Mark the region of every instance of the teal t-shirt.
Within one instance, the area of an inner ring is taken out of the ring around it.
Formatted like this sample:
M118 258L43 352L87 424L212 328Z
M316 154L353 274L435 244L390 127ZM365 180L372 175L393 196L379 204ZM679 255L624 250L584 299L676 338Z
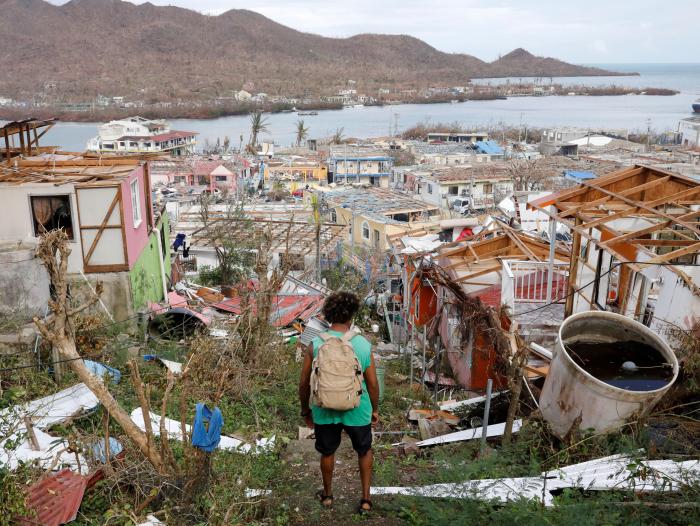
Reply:
M311 406L314 423L319 424L343 424L347 426L365 426L371 423L372 408L371 401L368 394L366 384L363 376L362 385L362 393L359 406L353 409L346 411L341 411L321 408L315 405ZM358 358L363 373L371 364L371 345L369 341L361 335L357 335L351 341L355 353ZM322 338L318 337L313 340L313 355L316 357L318 350L323 343ZM332 335L340 337L344 334L337 331L327 331Z

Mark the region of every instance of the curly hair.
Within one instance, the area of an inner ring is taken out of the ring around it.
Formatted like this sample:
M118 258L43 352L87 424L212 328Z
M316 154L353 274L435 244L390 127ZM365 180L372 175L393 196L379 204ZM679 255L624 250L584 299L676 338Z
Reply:
M345 323L350 322L360 308L360 300L358 296L352 292L340 291L330 294L325 301L322 311L327 322L332 323Z

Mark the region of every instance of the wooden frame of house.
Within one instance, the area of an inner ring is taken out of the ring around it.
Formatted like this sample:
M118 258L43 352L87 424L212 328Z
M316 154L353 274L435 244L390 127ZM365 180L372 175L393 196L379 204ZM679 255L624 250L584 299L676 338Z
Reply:
M591 181L583 181L577 187L531 202L530 206L543 210L556 220L567 225L574 232L566 314L588 310L613 310L635 318L653 327L666 323L688 328L700 318L700 267L696 266L700 249L700 183L692 179L662 170L645 166L636 166L617 171ZM658 298L654 302L650 294L653 289Z

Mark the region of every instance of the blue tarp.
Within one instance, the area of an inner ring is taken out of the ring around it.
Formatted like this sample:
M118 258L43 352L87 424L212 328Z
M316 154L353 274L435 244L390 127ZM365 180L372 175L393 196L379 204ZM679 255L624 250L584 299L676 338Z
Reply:
M485 141L476 141L475 145L480 153L495 155L503 155L504 152L502 148L498 145L496 141L490 140Z
M94 375L102 379L106 375L110 375L114 384L119 383L121 376L121 372L116 369L100 363L89 360L83 360L84 364L89 371Z
M566 170L564 174L565 178L576 181L588 180L597 178L597 175L593 172L587 171Z
M100 438L93 446L93 453L94 457L102 463L106 463L106 453L105 442L104 438ZM109 438L110 450L110 457L112 458L120 453L123 449L122 445L118 441L112 437Z

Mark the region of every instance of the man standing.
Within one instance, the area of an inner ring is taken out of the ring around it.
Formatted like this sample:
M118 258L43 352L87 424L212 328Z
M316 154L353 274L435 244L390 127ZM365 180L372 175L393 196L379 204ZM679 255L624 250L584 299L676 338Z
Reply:
M348 292L335 292L326 299L323 309L323 314L330 327L328 331L314 341L304 356L299 389L302 416L309 427L315 430L316 448L321 455L320 464L324 488L317 495L323 507L333 506L332 482L336 451L340 443L342 430L348 434L358 457L362 493L358 513L368 513L372 508L370 491L373 457L371 448L372 440L372 426L378 423L378 409L379 387L370 342L361 335L350 332L353 318L359 310L360 300L355 294ZM337 371L332 374L339 377L344 366L342 350L337 350L334 355L326 350L333 344L336 350L349 343L354 354L352 358L357 365L358 382L361 386L361 395L358 389L359 400L352 400L354 393L348 394L350 408L341 410L324 407L334 405L334 395L318 392L325 388L323 380L317 380L318 376L331 375L330 370ZM329 364L318 357L323 346L322 356L337 356L336 363ZM315 375L314 390L312 398L312 375Z

